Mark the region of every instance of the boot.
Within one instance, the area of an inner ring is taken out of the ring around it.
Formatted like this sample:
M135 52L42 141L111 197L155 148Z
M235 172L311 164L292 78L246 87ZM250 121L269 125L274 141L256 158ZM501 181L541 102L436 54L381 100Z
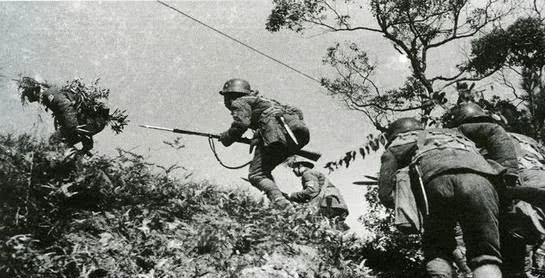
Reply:
M285 198L281 191L277 189L272 190L266 193L274 207L275 207L282 210L290 208L292 206L290 201Z
M273 180L267 179L262 179L254 186L256 187L265 193L269 199L271 203L274 206L280 209L286 209L290 207L291 207L291 201L287 200L274 182Z

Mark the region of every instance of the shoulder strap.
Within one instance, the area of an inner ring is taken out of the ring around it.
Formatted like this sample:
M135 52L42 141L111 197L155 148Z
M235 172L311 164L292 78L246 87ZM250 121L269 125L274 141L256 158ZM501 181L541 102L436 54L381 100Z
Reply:
M418 149L422 149L424 147L426 138L427 136L427 130L423 130L417 134L416 144Z

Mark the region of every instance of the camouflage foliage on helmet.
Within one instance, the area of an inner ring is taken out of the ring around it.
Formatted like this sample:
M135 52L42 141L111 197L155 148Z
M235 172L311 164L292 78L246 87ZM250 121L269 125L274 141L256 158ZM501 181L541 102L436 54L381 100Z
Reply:
M21 102L24 106L26 104L28 99L30 97L29 93L30 94L37 92L41 87L42 86L47 88L49 85L45 83L42 83L33 78L27 76L23 76L19 79L15 79L13 80L17 83L18 89L20 93Z

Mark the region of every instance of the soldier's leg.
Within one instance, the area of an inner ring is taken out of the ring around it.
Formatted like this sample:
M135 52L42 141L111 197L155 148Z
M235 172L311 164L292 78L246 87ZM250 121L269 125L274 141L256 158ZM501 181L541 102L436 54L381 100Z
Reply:
M460 173L453 176L456 183L455 203L460 214L459 220L462 229L467 250L467 258L470 266L473 271L473 278L490 277L501 277L499 266L502 262L502 257L500 251L499 220L499 199L496 191L488 179L481 175L470 173Z
M62 113L55 113L54 116L59 126L59 130L61 135L65 140L68 144L72 146L80 141L80 139L77 130L78 123L77 118L77 114L74 108L69 106L65 106Z
M453 277L454 274L452 253L456 246L454 231L456 220L456 214L453 208L452 200L454 195L453 185L447 176L438 176L426 184L426 191L429 203L430 215L424 221L423 249L426 262L426 269L428 276L433 278L438 277L439 278Z
M91 154L89 151L93 148L94 142L92 136L84 135L85 136L81 136L81 140L82 146L81 152L86 154L91 155Z
M272 170L279 164L287 158L285 155L277 154L273 154L266 152L263 146L258 146L254 152L254 157L250 164L248 177L249 181L252 185L265 193L270 201L281 208L288 206L291 204L284 196L274 181L272 174Z
M524 223L520 223L522 219L517 214L509 212L510 213L503 212L499 223L502 223L500 229L501 247L503 258L502 270L504 277L511 278L522 277L526 277L525 273L526 271L526 242L527 240L524 235L519 235L517 232L517 227L524 227Z

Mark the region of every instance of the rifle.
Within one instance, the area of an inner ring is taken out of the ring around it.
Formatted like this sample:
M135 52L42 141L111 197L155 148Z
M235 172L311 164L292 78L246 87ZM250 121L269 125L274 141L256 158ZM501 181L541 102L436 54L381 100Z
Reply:
M371 186L378 186L378 181L354 181L353 183L354 185Z
M363 176L370 180L360 181L355 181L352 183L356 185L371 186L378 186L378 178L374 176L366 175Z
M199 132L187 130L178 129L174 128L168 128L156 126L146 125L139 125L140 127L159 130L168 131L175 133L194 135L212 138L219 139L220 135L216 134ZM313 161L317 161L321 157L320 153L304 150L299 150L294 154L304 157ZM243 137L236 140L239 143L250 144L252 139Z

